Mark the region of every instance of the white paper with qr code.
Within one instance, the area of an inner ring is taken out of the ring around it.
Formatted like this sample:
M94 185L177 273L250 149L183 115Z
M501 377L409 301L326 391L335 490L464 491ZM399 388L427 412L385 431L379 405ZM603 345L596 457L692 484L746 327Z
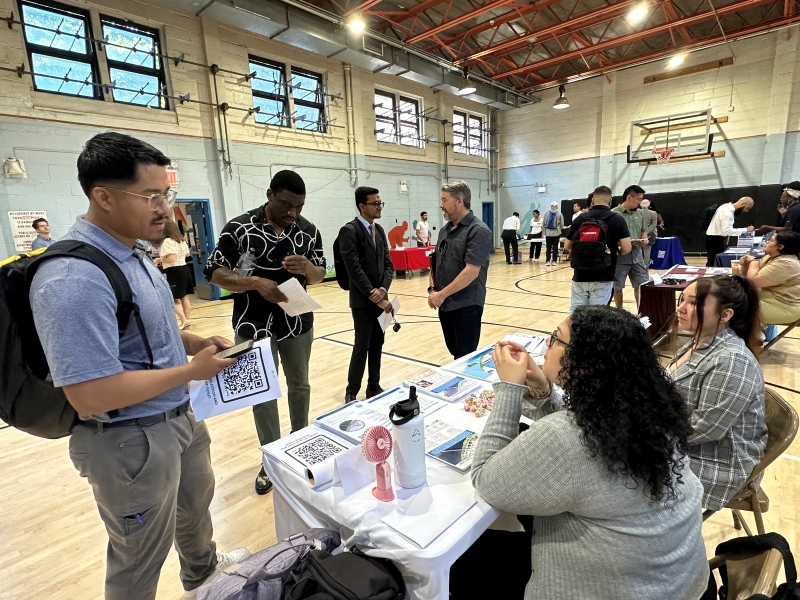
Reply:
M315 426L310 426L261 447L262 451L276 459L296 473L316 489L332 480L334 472L334 459L342 453L354 447L353 443L321 429ZM308 481L312 473L314 481Z
M256 342L252 349L238 358L237 362L223 370L216 377L203 381L190 381L189 386L190 401L197 421L269 401L274 401L282 395L268 338Z

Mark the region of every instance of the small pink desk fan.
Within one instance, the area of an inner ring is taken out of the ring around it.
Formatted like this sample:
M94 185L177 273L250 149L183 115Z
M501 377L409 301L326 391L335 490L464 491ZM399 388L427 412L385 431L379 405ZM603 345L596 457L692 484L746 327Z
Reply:
M372 462L376 462L376 487L372 489L372 494L381 501L388 502L394 499L390 465L386 462L392 452L392 438L389 430L382 426L373 426L366 431L362 439L361 449L365 457Z

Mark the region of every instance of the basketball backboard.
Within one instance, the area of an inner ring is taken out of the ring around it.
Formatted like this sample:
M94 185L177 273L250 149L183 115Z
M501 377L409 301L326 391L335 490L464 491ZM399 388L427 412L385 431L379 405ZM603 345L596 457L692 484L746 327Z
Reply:
M627 163L646 162L655 163L657 158L653 151L672 150L671 159L709 155L713 141L711 125L714 120L710 109L697 111L668 115L635 121L631 123L630 140L627 153Z

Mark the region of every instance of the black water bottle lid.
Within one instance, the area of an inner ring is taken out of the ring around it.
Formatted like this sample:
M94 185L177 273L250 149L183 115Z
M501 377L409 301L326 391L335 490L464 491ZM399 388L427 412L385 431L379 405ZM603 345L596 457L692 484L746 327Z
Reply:
M395 425L401 425L408 422L420 414L420 410L419 403L416 396L416 387L411 385L410 389L409 398L401 401L391 406L389 416L391 422Z

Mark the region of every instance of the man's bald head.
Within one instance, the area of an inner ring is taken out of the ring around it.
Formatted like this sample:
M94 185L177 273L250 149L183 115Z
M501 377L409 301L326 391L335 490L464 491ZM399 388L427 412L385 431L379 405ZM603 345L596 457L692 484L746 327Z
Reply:
M748 212L754 205L754 200L750 197L741 197L734 205L735 209L740 209L744 212Z

